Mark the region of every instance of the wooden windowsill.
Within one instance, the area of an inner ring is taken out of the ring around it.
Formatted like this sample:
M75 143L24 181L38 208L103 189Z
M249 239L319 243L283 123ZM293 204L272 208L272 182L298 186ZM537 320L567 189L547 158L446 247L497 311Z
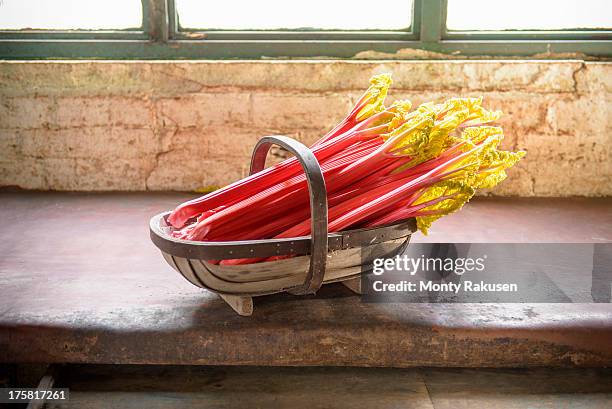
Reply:
M610 366L612 362L612 304L365 304L341 285L327 285L315 296L300 297L283 294L256 298L252 317L239 317L215 295L190 285L167 265L148 238L148 217L181 202L187 195L169 194L74 194L70 193L0 193L0 326L0 362L144 363L153 364L406 366ZM476 199L464 210L438 222L427 238L415 236L415 241L462 242L612 242L611 199Z

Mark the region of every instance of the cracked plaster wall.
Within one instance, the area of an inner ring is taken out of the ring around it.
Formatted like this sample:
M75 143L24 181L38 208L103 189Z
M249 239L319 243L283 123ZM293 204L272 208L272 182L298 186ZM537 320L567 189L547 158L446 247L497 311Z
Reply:
M505 148L526 150L528 155L493 193L499 195L542 196L603 196L612 194L610 95L612 84L612 64L603 62L565 61L489 61L224 61L120 62L106 61L0 62L0 185L43 190L190 190L224 185L246 175L252 147L260 136L268 134L287 134L309 144L339 121L367 86L370 75L392 71L395 83L389 98L410 98L414 104L456 96L484 96L487 108L504 110Z

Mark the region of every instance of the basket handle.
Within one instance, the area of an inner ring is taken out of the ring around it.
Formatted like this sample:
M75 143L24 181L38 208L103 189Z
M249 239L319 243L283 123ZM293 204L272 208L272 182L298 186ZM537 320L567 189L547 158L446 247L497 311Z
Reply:
M300 286L292 288L289 292L296 295L313 294L321 287L326 269L328 233L328 215L327 196L325 182L321 168L313 152L303 144L289 137L277 135L279 136L266 136L259 140L254 149L251 161L250 174L258 172L264 168L267 155L272 145L278 145L293 153L300 163L306 175L310 197L311 221L311 238L310 267L304 283Z

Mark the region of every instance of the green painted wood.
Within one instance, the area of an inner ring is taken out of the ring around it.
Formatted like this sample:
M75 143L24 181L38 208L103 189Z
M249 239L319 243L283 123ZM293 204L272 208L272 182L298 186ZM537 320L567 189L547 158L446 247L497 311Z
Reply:
M33 40L37 41L54 40L146 40L150 37L140 28L125 30L59 30L55 31L41 30L12 30L0 31L0 41L5 40Z
M439 53L452 55L454 57L477 57L481 56L508 57L527 57L538 54L538 58L542 58L541 54L551 53L549 58L567 59L566 55L555 56L554 53L579 53L591 56L608 58L612 57L612 41L458 41L444 40L437 43L423 43L416 41L349 41L299 40L269 41L227 40L205 41L192 40L170 41L166 43L137 40L0 40L0 59L180 59L252 59L275 58L355 58L359 59L372 58L367 55L355 56L359 53L370 51L382 52L389 55L376 55L376 58L393 57L394 53L404 49L422 49Z
M612 31L507 32L447 32L445 27L446 13L446 0L414 0L412 26L404 31L242 31L187 31L181 29L173 0L142 0L143 14L143 27L132 30L102 31L0 31L0 59L251 59L274 58L371 58L371 54L358 54L370 51L378 53L377 58L394 58L393 54L405 49L425 50L455 57L528 57L534 55L548 54L552 58L568 58L554 54L567 53L607 58L612 57ZM410 53L403 52L404 59L410 59Z
M421 16L420 39L423 43L438 42L442 37L442 28L445 23L445 19L443 19L443 15L445 15L445 0L429 0L427 1L423 1L421 5Z
M443 38L451 40L549 40L586 40L584 41L612 40L612 31L608 30L582 30L578 31L572 30L557 30L553 31L537 30L509 30L505 31L445 31Z
M339 41L407 41L416 39L413 33L406 29L406 31L387 31L383 30L371 31L353 31L331 30L300 30L282 31L260 30L245 31L233 30L187 31L182 31L174 34L176 40L180 39L191 40L199 37L207 42L219 40L228 41L261 41L265 40L270 41L330 41L334 40Z
M167 42L169 38L168 25L168 11L167 0L143 0L143 18L146 22L147 32L150 40L156 42ZM146 14L144 14L145 8L146 10Z
M179 34L179 19L178 14L176 10L175 4L175 0L167 0L166 5L167 3L168 19L168 35L169 39L176 39Z

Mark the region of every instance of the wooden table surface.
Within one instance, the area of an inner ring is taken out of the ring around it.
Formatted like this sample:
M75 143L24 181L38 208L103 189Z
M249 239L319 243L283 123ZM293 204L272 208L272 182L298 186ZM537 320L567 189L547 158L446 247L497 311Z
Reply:
M190 285L166 264L148 237L148 218L188 197L182 194L101 194L35 193L0 193L0 362L146 363L163 364L413 366L612 366L612 304L365 304L341 285L327 285L315 296L298 297L285 294L256 298L253 317L239 317L215 295ZM452 242L612 242L612 199L476 199L462 211L436 223L429 237L415 236L415 241Z

